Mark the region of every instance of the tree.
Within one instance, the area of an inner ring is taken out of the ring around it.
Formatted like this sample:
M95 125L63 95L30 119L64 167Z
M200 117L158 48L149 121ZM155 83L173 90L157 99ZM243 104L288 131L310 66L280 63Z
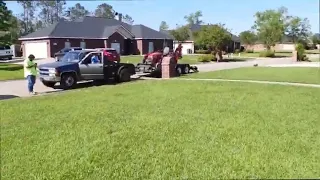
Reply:
M195 43L199 46L206 47L210 50L214 52L213 53L215 56L217 52L218 54L217 61L221 60L222 58L222 50L225 45L231 41L231 34L227 28L222 24L218 24L214 25L208 25L201 27L201 29L196 33L195 38Z
M295 43L300 40L304 41L309 37L310 33L310 26L309 22L307 18L303 19L299 17L290 17L289 16L288 21L286 28L286 35Z
M241 43L247 45L251 45L255 44L256 40L257 42L257 37L255 33L251 31L245 31L241 32L239 36L240 36L240 39Z
M21 5L23 9L23 13L21 14L20 23L22 28L23 26L23 29L21 29L21 33L24 35L30 33L34 31L33 24L34 17L36 8L35 7L36 4L35 1L18 0L17 2Z
M45 27L50 25L63 19L62 15L65 7L64 7L66 3L65 0L56 0L52 1L40 0L37 2L37 6L41 9L38 16L40 21L42 21L42 26L44 26Z
M70 7L68 8L68 12L66 16L69 20L73 21L82 17L84 17L88 15L89 13L89 11L85 9L86 8L79 3L78 3L76 4L74 5L76 6Z
M314 46L317 46L315 45L320 44L320 34L314 34L311 38L311 40Z
M192 13L188 15L184 16L184 19L187 21L188 25L199 25L203 23L203 21L199 19L204 15L202 15L202 11L197 11L194 13Z
M286 27L286 22L287 18L286 13L287 12L286 8L282 7L277 10L268 10L261 12L257 12L255 15L255 19L256 17L255 23L253 27L257 32L257 33L259 40L263 42L263 43L269 51L273 45L274 47L276 43L281 41L284 35Z
M166 21L161 21L159 28L159 31L168 30L169 28L168 23L167 25Z
M181 26L174 30L171 30L170 33L175 39L176 41L181 42L188 40L190 37L190 30L188 26Z
M12 43L11 40L11 36L10 32L11 28L14 28L14 24L12 24L12 12L9 10L8 9L5 2L1 0L0 1L0 44L1 46L5 45L9 45Z
M105 3L98 5L95 11L95 16L98 17L102 17L112 19L116 18L115 17L114 11L112 6L106 3Z
M123 17L123 21L128 24L132 25L134 21L132 17L127 14Z

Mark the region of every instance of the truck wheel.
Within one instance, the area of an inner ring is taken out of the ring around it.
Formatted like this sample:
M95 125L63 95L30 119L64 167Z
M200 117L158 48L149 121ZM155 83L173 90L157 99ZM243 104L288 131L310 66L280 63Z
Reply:
M76 78L74 74L68 73L69 74L64 74L62 75L60 84L62 88L63 89L65 90L74 88L76 84L77 83Z
M56 82L54 82L42 81L43 85L47 87L53 88L55 86Z
M118 75L118 82L127 82L131 80L131 76L127 68L123 68L125 69L122 69Z
M10 60L12 60L12 56L11 56L7 58Z

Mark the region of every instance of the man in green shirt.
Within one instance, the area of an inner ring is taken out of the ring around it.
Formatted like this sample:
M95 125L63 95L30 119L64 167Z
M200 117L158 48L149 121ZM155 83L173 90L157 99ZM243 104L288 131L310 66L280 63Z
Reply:
M35 58L35 56L31 54L30 54L26 60L25 58L24 65L24 75L25 77L28 81L28 89L29 93L34 95L36 94L33 89L34 89L34 85L36 81L37 69L36 71L37 63L34 63L33 61Z

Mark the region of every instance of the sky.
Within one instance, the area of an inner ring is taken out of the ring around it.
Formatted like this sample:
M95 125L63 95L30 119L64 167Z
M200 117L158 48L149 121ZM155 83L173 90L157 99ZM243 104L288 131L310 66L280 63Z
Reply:
M161 21L166 21L170 29L174 28L178 25L186 24L184 16L197 11L201 9L203 16L201 19L206 23L222 23L235 34L238 34L243 31L248 30L251 28L254 22L254 14L258 11L263 11L269 9L276 9L282 6L287 7L290 15L297 16L304 18L308 18L310 23L312 32L315 33L319 33L320 29L319 24L319 0L259 0L199 0L195 1L187 0L145 0L127 1L123 0L95 1L67 1L67 6L72 6L79 2L82 5L89 11L93 11L100 3L107 3L113 6L113 9L122 14L129 14L133 19L135 24L143 24L153 29L158 30ZM13 11L14 14L20 14L22 11L22 7L15 2L17 1L6 1L8 8Z

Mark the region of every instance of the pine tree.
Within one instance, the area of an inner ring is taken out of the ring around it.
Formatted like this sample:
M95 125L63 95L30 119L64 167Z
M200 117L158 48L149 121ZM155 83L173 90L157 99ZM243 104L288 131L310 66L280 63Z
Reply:
M5 2L2 0L0 0L0 46L6 45L10 44L10 35L9 31L12 25L9 23L11 19L12 15L12 12L9 10L8 9Z

